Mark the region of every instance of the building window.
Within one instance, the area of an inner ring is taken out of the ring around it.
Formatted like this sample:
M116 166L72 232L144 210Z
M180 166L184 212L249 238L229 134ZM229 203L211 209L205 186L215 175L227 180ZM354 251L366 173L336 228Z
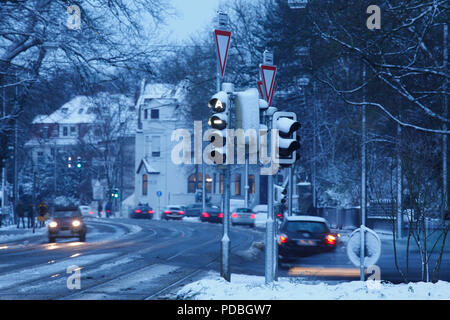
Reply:
M148 194L148 175L146 174L145 173L142 177L142 195L145 196Z
M152 109L151 112L151 119L159 119L159 109Z
M161 141L160 136L152 136L152 142L151 146L152 150L152 157L160 157L160 145Z
M68 128L69 127L66 126L62 127L62 135L63 137L67 137L68 135Z
M43 128L42 126L41 132L42 136L44 139L49 138L49 128L48 126L44 126Z
M235 177L235 195L241 195L241 176L240 174L236 174Z
M195 189L196 179L195 174L191 174L188 178L188 193L195 193Z
M151 141L150 136L146 136L145 139L145 155L146 157L150 157L151 153Z
M145 109L144 112L144 119L148 119L148 109Z
M76 136L76 130L77 132L76 127L77 126L71 126L70 129L70 135L72 136Z
M38 151L37 154L37 161L40 163L44 162L44 152L42 151Z
M188 193L195 193L196 191L195 187L197 183L197 187L200 192L202 189L202 174L198 172L197 178L195 174L191 174L188 178ZM206 191L207 193L211 193L212 189L212 185L213 179L208 175L205 176L206 184ZM198 182L198 183L195 182L199 181Z
M250 194L254 194L255 192L255 176L253 175L249 175L248 178L249 192Z

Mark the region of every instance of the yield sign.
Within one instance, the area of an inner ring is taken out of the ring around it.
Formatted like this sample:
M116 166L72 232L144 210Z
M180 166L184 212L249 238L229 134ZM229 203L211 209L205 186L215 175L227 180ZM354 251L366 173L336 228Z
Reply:
M277 69L276 66L265 65L261 65L261 72L263 84L264 91L266 99L270 107L271 104L274 92L276 73Z
M216 30L218 29L214 30L215 38L217 48L218 58L220 65L221 76L223 77L225 69L228 51L231 36L231 32L222 30Z
M263 82L261 81L257 81L257 85L260 96L261 99L265 99L265 97L263 89Z

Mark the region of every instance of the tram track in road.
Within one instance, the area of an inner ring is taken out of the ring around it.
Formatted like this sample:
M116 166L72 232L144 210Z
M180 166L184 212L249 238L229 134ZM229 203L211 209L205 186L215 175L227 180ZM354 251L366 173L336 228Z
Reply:
M83 298L83 296L100 288L122 282L129 277L137 276L142 270L152 273L147 270L161 270L162 266L178 269L172 273L170 279L165 280L165 285L161 286L156 282L152 295L147 292L139 297L152 299L171 288L211 266L219 259L219 254L197 266L189 266L189 256L195 256L204 246L214 246L220 242L221 236L221 228L205 224L196 224L177 222L150 221L139 225L147 234L137 233L121 241L109 241L106 248L101 248L100 253L96 251L97 247L84 248L80 256L92 254L102 254L125 250L126 252L103 256L92 263L81 264L82 276L90 277L89 281L83 281L82 289L75 292L68 292L65 281L67 277L61 276L65 270L61 270L59 277L53 279L49 272L29 280L13 284L3 288L0 298L15 299L30 298L36 287L38 292L50 287L50 292L38 294L38 299L68 299ZM240 232L241 241L232 246L235 248L254 238L256 234L245 232ZM109 275L103 271L98 272L106 265L114 266L113 271ZM45 263L41 263L23 269L23 270L41 267ZM57 260L59 263L72 260L72 256ZM126 271L115 266L118 262L122 268L126 265ZM139 248L130 252L131 246ZM188 263L183 263L185 253ZM105 273L101 277L97 277L101 272ZM26 295L22 292L32 292ZM211 237L205 241L204 237ZM54 285L58 283L59 289ZM195 237L199 234L203 236ZM200 241L200 244L194 243ZM0 276L4 275L3 271Z
M131 259L141 255L166 249L169 247L175 246L186 238L191 236L195 229L189 227L184 230L180 230L171 225L160 225L157 229L150 224L140 225L149 232L145 236L137 235L138 237L131 238L124 242L113 242L109 244L108 248L102 249L102 252L110 250L123 250L128 247L137 245L145 246L149 243L153 243L150 247L146 247L142 249L107 257L82 266L83 273L90 272L94 272L97 268L109 263L113 265L117 261L123 260L128 257ZM51 278L51 273L58 274L56 271L54 272L47 272L43 275L27 281L19 281L2 287L2 296L14 296L14 292L11 292L11 288L18 285L22 288L31 287L41 287L50 281L55 281ZM111 281L131 272L136 271L149 265L145 264L132 269L128 268L125 272L118 273L113 277L105 277L105 279L96 282L95 285L100 285L103 283ZM28 274L25 271L35 268L41 268L46 266L45 262L37 265L29 266L13 273L13 276L21 272ZM72 256L57 260L60 265L71 260ZM66 295L55 295L53 296L46 296L47 299L62 299ZM159 237L162 242L154 244L154 240ZM61 270L59 274L65 273L65 270ZM82 254L89 255L89 251ZM166 241L168 238L173 240ZM77 263L74 259L73 263ZM90 289L86 286L86 290ZM2 274L0 274L1 281Z
M119 273L114 276L86 287L72 294L59 297L56 299L83 299L83 297L94 297L102 299L107 299L109 298L101 293L102 289L110 283L113 287L115 282L119 282L131 278L139 277L141 272L149 272L148 277L152 277L151 271L163 267L170 269L166 274L170 274L170 279L161 286L156 285L156 282L151 283L151 287L156 287L154 292L139 295L139 299L149 300L154 299L174 288L186 280L197 275L217 262L220 256L219 254L208 260L207 262L193 268L176 267L174 271L174 265L168 264L176 258L181 256L186 253L214 243L219 243L222 236L221 229L217 228L217 232L214 238L199 245L183 249L171 256L153 263L135 267L131 269L129 268L124 272ZM244 232L243 234L246 239L232 246L233 249L237 248L242 245L247 243L247 241L253 241L256 237L256 233L250 233ZM152 248L154 249L163 249L168 246L165 245ZM175 242L185 241L187 239L179 239ZM117 292L114 299L118 296L123 296ZM190 241L197 241L193 237ZM175 243L171 243L170 246L176 245Z
M68 295L60 296L54 299L72 299L78 297L82 299L84 294L88 294L105 285L124 278L125 277L131 277L137 273L150 268L153 266L164 266L171 267L166 263L185 253L220 240L221 233L217 233L215 238L200 245L181 250L168 258L158 259L152 264L145 263L132 268L127 268L127 270L116 274L112 277L106 278L91 285L89 285ZM181 237L171 241L160 243L149 248L140 250L129 255L131 256L143 255L175 246L181 242L186 242L186 234L181 230ZM194 233L195 229L189 226L189 237ZM198 269L204 268L206 266L201 265ZM193 238L189 241L194 241L197 239Z

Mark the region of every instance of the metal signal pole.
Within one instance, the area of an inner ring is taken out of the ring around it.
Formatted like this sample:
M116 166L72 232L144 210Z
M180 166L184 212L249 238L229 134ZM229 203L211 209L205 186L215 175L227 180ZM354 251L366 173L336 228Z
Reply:
M221 251L220 255L221 259L221 268L220 272L222 277L229 282L231 281L230 261L231 251L231 241L229 236L230 220L230 166L225 164L223 186L224 190L223 201L223 233L221 241ZM221 85L222 79L219 56L217 56L216 86L217 92L221 91ZM222 12L218 12L218 26L223 28L227 26L228 22L228 16ZM231 110L232 106L227 106L227 129L230 129L231 119ZM203 203L205 203L205 192L203 192ZM227 95L231 88L224 88L227 93ZM205 185L204 180L203 181L203 188ZM204 173L203 174L203 178L204 179Z

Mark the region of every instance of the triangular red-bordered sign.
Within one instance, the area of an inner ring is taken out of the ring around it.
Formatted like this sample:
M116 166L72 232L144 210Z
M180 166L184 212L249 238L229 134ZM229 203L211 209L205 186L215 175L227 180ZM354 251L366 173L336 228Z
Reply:
M277 69L276 66L265 65L261 65L261 77L263 82L263 86L266 99L270 107L273 97L275 84L276 74Z
M228 51L231 37L231 32L222 30L217 30L217 28L214 32L217 49L218 58L220 65L221 76L223 77L226 65Z
M265 100L265 97L263 87L263 82L261 81L257 81L257 86L260 96L260 98Z

